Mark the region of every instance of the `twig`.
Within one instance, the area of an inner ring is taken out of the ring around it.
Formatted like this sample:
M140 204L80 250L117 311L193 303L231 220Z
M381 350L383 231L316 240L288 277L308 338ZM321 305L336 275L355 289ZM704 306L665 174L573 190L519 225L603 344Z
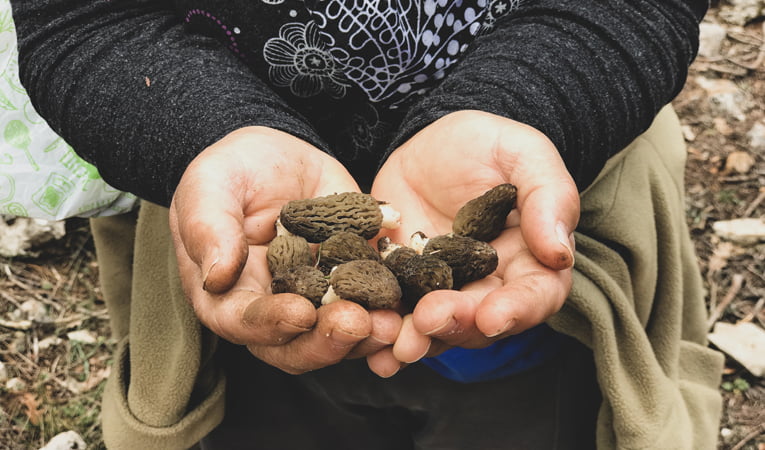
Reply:
M711 330L718 319L733 300L741 289L744 279L743 275L739 274L734 274L731 286L725 297L723 299L717 306L709 318L707 325L708 330Z
M759 205L765 198L765 189L761 189L758 195L755 199L747 208L744 212L742 217L749 217Z
M8 301L16 306L16 308L20 308L21 304L14 298L5 292L4 291L0 291L0 297Z
M717 72L733 75L740 76L744 76L748 73L746 69L742 69L738 70L735 68L731 68L717 64L711 64L709 68Z
M731 450L739 450L743 448L750 440L758 436L765 431L765 423L761 423L753 430L749 433L733 447L732 446Z
M16 330L26 331L32 328L32 321L26 320L15 321L11 321L0 319L0 327L3 327Z
M743 318L738 323L745 322L749 322L753 320L759 313L765 305L765 297L761 297L750 312Z
M757 56L752 63L746 63L740 62L730 59L728 60L732 63L740 66L747 69L752 70L756 70L765 60L765 41L761 40L761 43L759 47L759 51ZM763 34L765 34L765 22L763 22Z

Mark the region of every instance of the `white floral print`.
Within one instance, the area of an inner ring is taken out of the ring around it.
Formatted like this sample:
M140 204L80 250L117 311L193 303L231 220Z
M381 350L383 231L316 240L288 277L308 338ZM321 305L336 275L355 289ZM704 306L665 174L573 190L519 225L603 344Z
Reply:
M340 71L332 55L328 52L317 27L312 21L306 24L292 22L284 25L280 28L278 37L269 39L265 45L263 52L264 58L269 65L269 76L274 85L282 87L289 87L292 94L300 98L312 97L324 91L334 98L341 98L346 94L347 82Z
M447 69L456 62L482 27L482 19L489 0L323 0L314 2L308 7L311 17L324 34L336 37L336 43L328 46L328 50L335 58L347 79L351 80L364 91L372 102L383 104L393 108L399 103L411 96L423 93L445 75Z
M494 27L495 23L498 18L519 7L522 1L523 0L490 0L484 19L482 26L482 33L490 32Z

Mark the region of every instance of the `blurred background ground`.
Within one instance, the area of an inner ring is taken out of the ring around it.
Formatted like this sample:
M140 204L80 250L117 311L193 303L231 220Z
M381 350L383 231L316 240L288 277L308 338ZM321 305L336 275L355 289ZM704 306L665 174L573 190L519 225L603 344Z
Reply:
M764 0L732 0L713 5L702 27L702 49L689 74L685 88L673 102L681 118L688 147L687 183L687 216L707 291L710 331L716 323L751 323L761 332L765 325L765 240L756 223L739 221L744 218L765 220L765 43L763 35ZM108 317L97 282L98 269L87 224L85 219L72 219L63 224L65 236L37 247L27 256L0 257L0 450L39 448L60 432L75 431L90 448L102 448L98 418L100 397L111 366L111 354L115 344L109 337ZM724 414L720 429L719 450L765 450L765 380L729 356L720 390L724 398ZM723 232L720 223L735 226L733 234Z

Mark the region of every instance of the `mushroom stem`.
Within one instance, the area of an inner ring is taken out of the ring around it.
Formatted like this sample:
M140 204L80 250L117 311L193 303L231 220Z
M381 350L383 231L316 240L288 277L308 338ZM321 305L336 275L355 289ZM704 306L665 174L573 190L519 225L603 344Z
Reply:
M395 229L399 227L401 223L401 217L400 213L396 210L388 203L380 203L379 207L382 214L382 218L381 227L388 229Z
M286 229L279 218L278 217L275 223L276 231L276 236L295 236L295 234Z
M321 305L325 305L341 300L341 296L340 298L335 292L332 286L330 285L328 289L324 295L321 300Z
M410 239L409 247L415 250L417 254L422 255L423 251L429 240L429 238L422 232L418 231L413 234Z

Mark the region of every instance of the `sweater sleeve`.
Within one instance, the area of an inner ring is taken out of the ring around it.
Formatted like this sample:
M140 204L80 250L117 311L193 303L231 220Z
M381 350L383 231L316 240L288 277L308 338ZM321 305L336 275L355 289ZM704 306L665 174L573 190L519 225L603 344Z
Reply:
M19 41L20 77L37 110L79 155L96 166L104 179L113 186L165 206L169 204L176 186L187 165L200 151L232 131L248 125L268 126L288 132L321 148L325 146L314 130L259 79L231 52L214 39L184 32L182 19L174 14L171 2L151 0L13 0L12 5Z
M557 147L581 191L589 185L608 159L648 128L658 110L677 95L685 82L688 68L698 48L698 24L707 10L707 0L614 0L592 1L570 0L528 0L522 7L498 20L493 32L478 37L467 54L453 69L443 82L410 110L394 143L399 144L431 122L448 113L466 109L483 110L528 124L543 132Z

